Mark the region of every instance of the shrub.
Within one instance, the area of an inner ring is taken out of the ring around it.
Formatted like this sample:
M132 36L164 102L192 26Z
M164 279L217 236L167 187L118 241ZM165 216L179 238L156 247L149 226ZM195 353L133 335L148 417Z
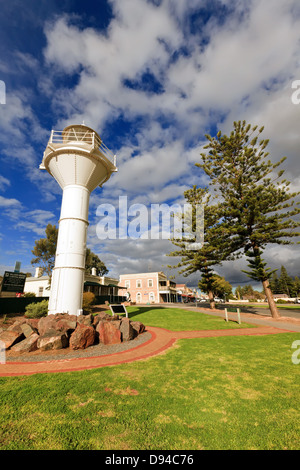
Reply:
M95 294L91 292L84 292L83 295L83 301L82 306L84 314L88 314L92 312L92 308L91 307L92 305L95 301Z
M26 306L25 311L25 316L28 318L40 318L47 315L48 313L48 299L47 301L46 299L42 301L37 303L32 303Z
M23 297L36 297L36 294L32 292L25 292L23 295Z

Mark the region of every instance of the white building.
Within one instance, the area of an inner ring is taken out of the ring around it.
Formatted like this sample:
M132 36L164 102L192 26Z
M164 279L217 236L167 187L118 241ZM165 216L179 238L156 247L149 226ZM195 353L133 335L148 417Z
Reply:
M100 297L99 301L104 303L105 300L112 302L125 299L118 299L125 294L125 290L118 291L123 288L122 286L118 286L119 280L117 279L105 276L97 276L95 267L92 270L92 274L85 274L84 283L84 291L93 292L95 295ZM24 289L24 293L34 293L38 297L49 297L50 293L50 289L49 276L45 276L41 275L41 268L36 268L35 276L26 278Z

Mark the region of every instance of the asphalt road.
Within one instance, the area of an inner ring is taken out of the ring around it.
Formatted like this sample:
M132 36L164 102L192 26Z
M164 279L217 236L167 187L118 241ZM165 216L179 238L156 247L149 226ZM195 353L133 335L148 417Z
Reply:
M249 313L262 315L271 317L270 309L266 308L260 308L259 306L247 305L244 304L240 305L225 303L227 304L221 303L216 304L217 309L231 308L239 307L242 313ZM278 309L281 316L289 317L293 318L300 319L300 308L296 309L287 309L283 307ZM197 305L205 308L209 308L209 303L201 303ZM189 303L185 305L190 305Z

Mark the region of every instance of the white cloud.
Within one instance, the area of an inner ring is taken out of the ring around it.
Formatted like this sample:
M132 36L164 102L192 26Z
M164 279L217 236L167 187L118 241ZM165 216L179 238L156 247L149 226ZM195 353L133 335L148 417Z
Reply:
M45 52L46 59L50 65L69 74L78 73L79 81L73 89L57 91L55 101L56 106L64 96L64 110L68 117L65 121L84 119L98 128L108 119L124 114L127 119L143 115L151 125L147 126L148 138L148 151L152 150L150 143L163 136L168 145L174 138L174 132L179 132L175 140L183 140L188 135L201 138L205 129L216 116L213 112L245 112L245 103L255 106L258 111L273 98L274 91L274 80L280 80L282 90L299 71L299 18L291 13L296 1L274 2L272 9L266 1L254 1L249 4L246 14L242 17L242 3L234 2L235 9L222 24L217 24L214 17L197 34L184 36L183 27L185 15L197 7L197 2L175 2L164 0L158 7L139 0L120 1L114 0L112 4L116 16L112 20L106 33L100 33L91 28L81 30L73 24L69 17L63 16L55 22L47 24L46 33L48 43ZM125 87L124 80L129 78L137 83L148 70L161 82L163 92L157 95L141 89ZM163 129L155 117L163 115L172 116L174 124L172 131ZM172 53L180 50L184 45L189 55L178 54L177 60L170 60ZM201 41L205 36L210 39L205 48Z
M0 176L0 190L2 191L6 189L11 184L9 180L1 175Z
M5 209L21 209L22 205L20 201L14 198L6 198L2 196L0 196L0 207L4 208Z

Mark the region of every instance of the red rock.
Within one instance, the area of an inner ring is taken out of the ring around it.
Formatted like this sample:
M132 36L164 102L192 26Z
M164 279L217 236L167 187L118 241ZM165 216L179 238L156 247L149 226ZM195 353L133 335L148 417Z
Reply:
M142 323L138 321L131 321L131 325L137 333L138 334L140 334L145 331L145 325Z
M91 314L87 314L89 315L79 315L77 318L77 323L79 323L83 324L87 326L92 326L93 322L93 315Z
M116 329L120 329L121 324L121 320L112 320L111 322L115 327Z
M38 330L40 335L43 336L46 332L46 331L50 329L50 328L54 330L55 320L55 315L53 315L51 314L41 318L38 323Z
M75 330L77 323L76 318L78 317L74 315L69 315L69 318L59 318L56 323L55 328L58 331L68 333L66 332L71 332Z
M100 312L99 314L95 315L93 319L93 324L95 328L101 320L109 320L111 317L108 313L104 312Z
M51 314L43 317L39 320L38 327L39 335L43 336L49 331L55 331L63 333L66 333L70 331L75 330L76 326L76 321L77 317L76 315L60 314Z
M37 330L35 329L30 325L26 323L24 323L21 325L21 329L26 338L35 333L37 333Z
M75 350L78 349L84 349L94 344L95 340L96 333L94 328L92 326L88 326L82 323L79 323L70 338L70 342L69 344L71 349Z
M121 343L121 333L119 329L114 325L114 322L100 321L97 326L96 330L99 334L99 341L104 344L106 345L111 344L116 344Z
M25 352L31 352L37 350L37 344L39 337L38 333L33 333L22 341L18 343L11 347L11 351L22 353Z
M123 318L118 315L114 315L110 316L110 314L107 319L109 321L117 321L122 319Z
M24 338L24 336L22 332L20 333L17 331L9 330L5 330L0 333L0 340L3 348L7 349L11 347L11 346Z
M37 343L37 347L42 350L61 349L67 347L69 342L67 337L66 334L53 331L51 332L53 333L49 332L49 333L39 337Z
M7 331L14 331L20 334L24 333L23 332L21 328L22 324L26 323L26 319L24 318L25 319L15 321L12 325L8 327Z
M37 330L38 330L38 325L40 318L34 318L32 319L26 319L26 323L30 325L33 328Z
M135 336L135 331L132 326L130 320L127 318L123 318L120 326L120 330L122 335L122 340L124 341L128 341L132 340Z

